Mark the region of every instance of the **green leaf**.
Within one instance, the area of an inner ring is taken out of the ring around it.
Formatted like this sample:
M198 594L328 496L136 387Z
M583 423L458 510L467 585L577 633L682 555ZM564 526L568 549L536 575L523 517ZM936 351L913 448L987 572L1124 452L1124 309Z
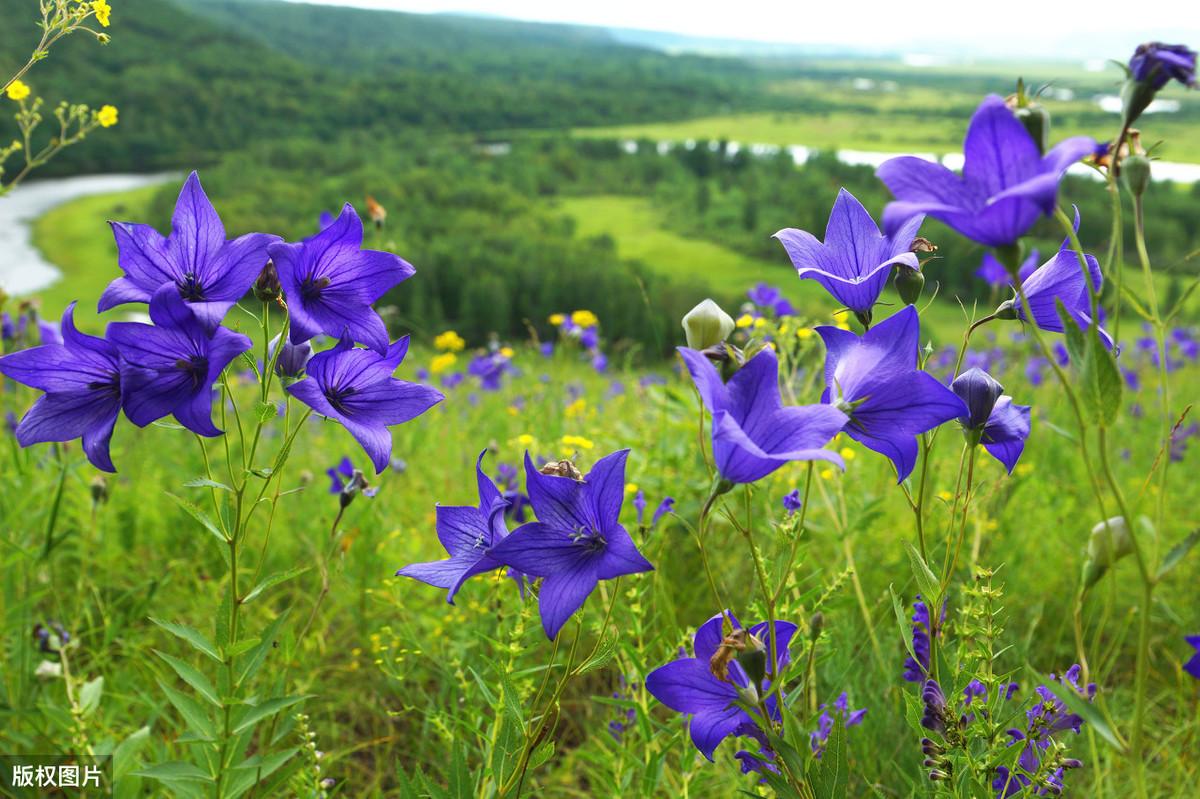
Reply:
M83 684L80 690L79 699L80 708L84 717L89 716L98 708L103 692L104 679L102 676L94 679Z
M1113 352L1106 347L1100 338L1097 325L1092 324L1086 332L1086 347L1080 374L1080 393L1095 422L1104 427L1110 427L1120 413L1123 382Z
M848 757L845 745L845 734L843 722L838 718L826 742L826 746L822 759L813 761L810 780L816 799L845 799L848 789Z
M193 764L179 761L169 761L145 768L135 773L135 776L154 779L164 779L209 782L213 782L213 777Z
M260 401L256 404L255 411L255 415L257 420L260 424L268 421L276 417L278 412L275 403L270 401Z
M247 680L252 679L262 665L267 653L275 643L280 629L288 615L285 611L269 625L257 647L252 652L250 656L244 664L237 680L238 685L244 684Z
M261 642L261 638L257 637L251 637L240 640L236 643L226 647L226 654L230 657L235 657L251 650Z
M168 700L182 716L189 729L202 739L207 740L216 740L216 729L211 719L200 704L190 696L176 690L159 679L158 683Z
M186 487L204 487L232 492L232 488L223 483L206 478L194 478L182 484Z
M891 597L894 611L898 625L901 631L901 638L909 655L915 661L919 662L912 644L912 637L910 633L910 619L904 605L899 598L890 584L889 591Z
M222 659L216 647L200 632L186 625L163 621L150 616L151 622L190 644L194 648L220 664Z
M113 751L113 780L119 780L130 773L133 766L133 760L149 741L150 727L143 726L131 734L117 745Z
M261 380L261 374L259 370L256 357L249 350L241 352L240 356L244 364L246 364L247 368L254 372L257 382Z
M1072 689L1045 675L1041 675L1042 682L1052 693L1064 703L1071 712L1079 716L1120 753L1124 753L1125 749L1097 708L1078 694Z
M1061 299L1056 299L1056 311L1063 325L1067 351L1072 363L1078 365L1082 364L1085 356L1086 348L1086 342L1082 331L1076 322L1067 311L1065 305Z
M228 799L234 799L244 793L256 783L267 778L295 755L299 750L298 746L264 756L255 755L231 767L234 774L224 795Z
M1169 550L1157 572L1157 578L1161 579L1178 565L1181 560L1186 557L1200 540L1200 528L1194 530Z
M914 577L925 599L933 606L940 600L940 584L938 579L929 568L920 554L907 539L904 543L908 554Z
M310 695L297 695L270 699L250 708L233 729L233 734L238 734L252 727L260 721L277 713L306 699Z
M187 500L169 492L165 492L170 498L194 519L223 543L228 544L229 540L225 534L212 519L195 505Z
M298 567L286 571L274 574L266 578L255 586L242 600L242 604L248 603L265 591L271 588L296 577L310 570L311 567Z
M172 667L179 677L205 699L217 707L223 706L211 682L195 667L179 659L157 650L153 650L156 654Z
M616 653L619 636L614 634L604 636L592 655L575 670L576 675L582 675L603 668L612 660Z

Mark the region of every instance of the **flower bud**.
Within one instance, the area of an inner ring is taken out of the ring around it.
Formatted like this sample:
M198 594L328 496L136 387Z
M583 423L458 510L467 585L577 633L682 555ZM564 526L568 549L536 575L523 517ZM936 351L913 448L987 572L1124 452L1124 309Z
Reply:
M1018 80L1016 93L1006 98L1006 104L1033 139L1041 154L1045 154L1048 148L1050 125L1050 116L1045 107L1035 102L1026 94L1023 80Z
M277 271L272 261L269 258L253 286L253 292L256 298L265 303L277 301L282 295L282 290Z
M108 483L105 477L101 475L98 475L92 479L89 485L93 506L97 506L107 502L109 495Z
M683 317L682 322L688 347L697 350L703 350L722 343L735 329L735 321L711 299L705 299Z
M1142 196L1148 187L1151 177L1151 164L1149 158L1140 154L1134 154L1123 159L1120 163L1120 173L1132 194L1137 197Z
M812 615L809 622L810 632L810 639L815 642L819 637L823 629L824 623L824 618L822 613L818 611Z
M297 345L285 340L275 362L275 373L281 377L292 378L299 378L304 372L308 361L312 355L312 348L310 343L306 342ZM271 341L268 348L268 357L273 359L277 347L279 346L282 334L279 334Z
M369 486L369 485L362 471L355 468L352 475L346 483L339 495L340 508L344 509L352 503L356 496Z
M737 653L736 659L754 686L762 685L767 673L768 651L764 643L753 635L747 634L745 640L745 647Z
M925 282L925 277L921 271L900 264L897 268L894 280L894 285L903 302L908 305L915 305L922 293Z
M967 405L968 415L962 423L967 430L980 430L987 424L996 402L1003 393L1003 386L986 372L978 368L972 368L955 377L950 389Z
M1088 556L1090 560L1105 566L1109 566L1132 552L1132 540L1127 523L1123 516L1115 516L1095 525L1091 532L1088 545Z

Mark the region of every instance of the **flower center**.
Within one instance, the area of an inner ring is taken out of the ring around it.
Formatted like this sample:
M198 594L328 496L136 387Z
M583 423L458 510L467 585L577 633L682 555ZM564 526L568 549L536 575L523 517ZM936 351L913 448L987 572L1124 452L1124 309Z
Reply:
M590 553L602 552L606 548L607 543L603 536L596 530L589 530L584 528L580 528L570 534L571 541L580 546Z
M307 301L314 301L320 299L323 289L330 285L330 279L327 277L315 278L310 275L301 283L300 292L303 299Z
M177 281L177 286L179 290L181 298L189 302L199 302L205 300L203 288L195 274L191 272L187 272L182 278Z
M324 395L334 409L348 416L351 412L345 403L347 399L356 394L357 390L352 387L343 388L335 387L329 387L324 393Z
M193 355L188 358L182 358L176 361L176 367L190 376L192 381L193 387L199 387L204 381L208 372L208 358L202 355Z

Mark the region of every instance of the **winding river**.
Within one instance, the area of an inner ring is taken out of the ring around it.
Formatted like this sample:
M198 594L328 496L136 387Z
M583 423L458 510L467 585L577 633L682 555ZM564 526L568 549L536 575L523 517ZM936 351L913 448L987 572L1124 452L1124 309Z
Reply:
M28 181L0 199L0 289L15 297L42 291L60 277L57 268L46 260L32 242L32 222L52 208L80 197L125 191L161 183L172 178L173 174L106 174Z

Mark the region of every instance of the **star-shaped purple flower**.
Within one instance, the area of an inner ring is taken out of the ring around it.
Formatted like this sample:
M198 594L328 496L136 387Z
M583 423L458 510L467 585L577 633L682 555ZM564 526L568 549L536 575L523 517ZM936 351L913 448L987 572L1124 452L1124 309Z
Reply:
M698 750L712 762L715 748L730 735L749 735L758 729L752 717L736 703L740 699L755 703L770 688L765 679L762 685L754 685L736 659L729 661L726 679L719 679L714 672L712 661L723 641L723 618L727 616L734 629L741 629L741 625L731 612L712 617L697 629L693 639L693 656L677 659L651 672L645 680L646 689L657 699L672 710L693 716L688 724L691 740ZM775 621L777 660L773 673L780 673L790 660L790 643L797 629L796 625L786 621ZM767 621L751 627L748 632L764 644L767 652L771 651L771 629ZM768 712L774 717L777 713L775 696L767 701Z
M371 349L355 348L350 338L344 336L334 348L312 356L307 365L305 378L286 387L287 391L319 414L340 422L364 449L379 474L389 466L393 441L388 426L409 422L445 398L441 393L428 385L403 381L392 377L408 351L409 339L405 336L395 342L381 355Z
M951 386L952 391L962 399L966 405L968 413L958 419L968 434L979 435L978 442L1011 473L1021 455L1030 431L1030 406L1015 405L1011 397L1003 394L1003 386L980 368L971 368L955 378Z
M624 474L628 450L621 450L599 459L582 482L568 477L541 474L527 452L525 458L527 491L538 521L525 524L492 547L490 557L497 562L529 576L543 578L539 594L539 606L544 631L551 640L592 593L599 581L652 570L653 566L643 557L619 519L624 497Z
M210 331L193 312L172 284L161 286L151 299L149 311L153 325L116 321L108 326L106 337L116 345L121 355L121 385L124 413L139 428L172 413L180 424L202 436L216 436L222 433L212 422L213 385L230 362L253 345L249 338L220 326Z
M1197 53L1185 45L1170 45L1157 42L1150 42L1138 46L1129 63L1129 68L1132 78L1137 81L1147 82L1156 90L1163 88L1172 78L1185 86L1190 87L1196 86Z
M869 213L854 196L842 187L830 213L823 243L806 231L790 228L780 230L774 235L784 246L800 278L816 280L837 300L852 311L867 316L881 294L893 266L898 264L917 271L921 264L910 247L924 219L924 214L916 213L898 225L886 236L881 233Z
M876 174L898 199L884 210L884 230L894 231L917 214L925 213L941 221L968 238L991 247L1011 246L1026 233L1041 215L1051 215L1056 205L1059 180L1069 166L1096 150L1095 140L1084 136L1068 138L1042 156L1033 138L999 96L989 95L973 114L964 143L965 163L961 177L941 164L908 155L885 161Z
M967 413L963 401L931 375L917 368L920 330L918 314L913 306L906 307L860 336L837 327L821 326L815 329L825 342L827 353L825 369L826 387L822 400L844 411L850 418L843 429L849 436L892 460L901 482L910 474L915 464L918 450L916 436Z
M1065 242L1055 256L1036 269L1022 281L1022 287L1032 312L1033 322L1039 329L1059 333L1064 332L1063 321L1058 310L1059 301L1082 330L1088 328L1092 322L1090 315L1091 295L1090 281L1098 292L1102 285L1103 277L1096 259L1089 254L1085 255L1090 277L1085 278L1076 252ZM1017 297L1001 305L1000 312L1011 311L1019 320L1028 321L1025 304ZM1110 349L1113 344L1111 336L1101 327L1099 333L1102 340Z
M823 460L844 466L839 455L823 448L847 422L846 414L828 404L783 407L778 386L778 360L772 348L764 348L736 372L727 384L723 383L715 367L702 353L685 347L678 348L706 407L712 415L713 452L718 471L723 478L733 483L752 483L773 472L787 462L802 460Z
M337 219L318 233L298 243L274 243L267 249L276 267L286 297L291 323L290 339L293 344L302 343L323 332L339 339L347 336L383 355L389 348L388 331L383 321L371 306L390 289L415 273L415 268L393 253L362 249L363 225L353 207L347 203Z
M438 538L450 557L439 561L416 563L403 567L395 573L399 576L406 576L436 587L448 589L447 601L452 604L455 594L470 577L503 567L489 554L492 547L508 535L505 519L505 510L508 504L497 487L483 471L481 466L486 450L479 454L476 467L479 502L478 507L437 505L436 510L436 530Z
M119 354L115 345L106 340L79 333L72 318L76 303L72 302L64 312L61 325L63 344L47 344L0 357L0 373L15 381L45 392L22 418L14 432L22 448L35 443L67 441L81 437L84 451L88 459L96 468L110 472L115 471L109 452L110 439L121 405Z
M232 306L246 294L268 261L267 247L280 239L276 236L252 232L227 242L221 220L204 192L196 172L192 172L181 189L172 218L172 232L165 238L149 225L120 222L111 223L118 250L118 263L126 275L112 281L101 296L98 306L100 312L125 303L150 301L161 286L173 285L179 297L188 303L207 331L214 331Z

